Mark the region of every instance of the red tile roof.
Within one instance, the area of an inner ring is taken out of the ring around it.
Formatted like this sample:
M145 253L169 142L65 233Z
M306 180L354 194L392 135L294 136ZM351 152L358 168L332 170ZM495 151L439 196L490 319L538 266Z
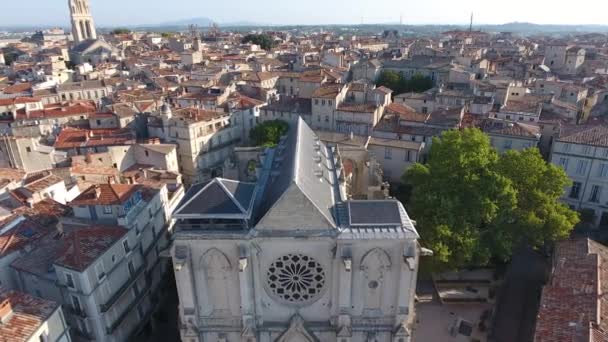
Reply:
M16 94L24 92L31 90L31 83L25 83L15 84L6 88L2 89L5 94Z
M2 222L1 230L10 225L15 225L11 229L0 235L0 255L6 255L25 247L26 245L34 243L39 239L50 233L51 229L40 226L40 225L32 220L20 216L14 215Z
M67 127L62 130L56 140L54 147L58 149L65 149L83 147L108 146L119 145L126 145L135 143L135 138L133 132L126 130L116 129L112 130L108 129L98 130L90 130Z
M55 262L56 265L72 269L81 272L85 270L99 257L104 253L119 240L127 234L127 229L116 226L92 226L85 229L76 230L69 233L64 237L65 243L64 250L61 256Z
M47 300L31 296L24 293L2 288L0 291L0 303L11 306L12 312L7 321L0 325L0 340L14 342L29 341L40 327L44 324L59 307L57 303Z
M123 184L99 184L90 187L84 191L72 201L71 200L70 205L118 205L125 202L136 191L141 189L139 185Z
M535 337L535 342L576 341L608 341L608 300L605 295L608 291L608 248L598 243L588 239L579 239L561 242L557 244L554 257L554 272L548 284L543 289L540 307L537 319Z

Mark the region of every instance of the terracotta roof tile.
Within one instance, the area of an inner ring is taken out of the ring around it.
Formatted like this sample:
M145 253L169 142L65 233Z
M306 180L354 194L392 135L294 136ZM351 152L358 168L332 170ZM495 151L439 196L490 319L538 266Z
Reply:
M77 230L70 232L64 237L65 243L64 249L61 255L55 262L56 265L72 269L81 272L85 270L99 257L104 253L121 238L126 235L128 231L124 228L116 226L92 226L85 229Z
M29 341L34 333L42 326L59 307L59 304L51 301L31 296L27 294L3 288L0 291L0 303L10 305L12 312L8 319L5 323L0 324L0 340L14 342Z
M70 205L74 206L83 205L118 205L125 202L134 193L138 190L141 190L140 186L127 184L99 184L90 187L84 191L70 202Z

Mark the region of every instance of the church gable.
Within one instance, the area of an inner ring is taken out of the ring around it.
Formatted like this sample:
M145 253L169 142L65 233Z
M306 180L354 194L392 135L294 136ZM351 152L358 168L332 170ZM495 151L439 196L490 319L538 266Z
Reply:
M275 341L278 342L318 342L318 339L312 334L308 332L304 326L304 321L302 317L296 314L292 317L289 328Z
M263 230L292 230L296 229L315 230L324 230L333 228L332 224L301 190L296 184L292 183L275 204L265 215L256 226L256 229Z

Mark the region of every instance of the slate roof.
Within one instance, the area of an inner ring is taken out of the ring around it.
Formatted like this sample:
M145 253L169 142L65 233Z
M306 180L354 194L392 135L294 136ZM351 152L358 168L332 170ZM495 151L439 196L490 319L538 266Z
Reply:
M212 216L215 217L233 217L233 215L240 215L246 218L250 216L253 204L256 184L241 182L219 178L215 178L210 181L193 185L188 191L181 202L178 206L173 215L176 218L203 218Z
M336 227L333 210L335 204L334 199L333 187L330 173L325 166L328 162L327 156L331 153L307 124L300 117L295 126L291 127L286 139L279 145L275 159L279 158L280 162L275 166L274 170L280 172L275 176L271 176L266 185L259 210L259 218L263 217L280 201L284 193L293 185L311 202L332 227ZM325 165L321 168L324 173L322 182L313 172L319 168L317 164ZM313 158L319 154L322 160L318 163Z
M401 225L401 219L397 201L348 201L349 215L349 222L351 226L370 225Z

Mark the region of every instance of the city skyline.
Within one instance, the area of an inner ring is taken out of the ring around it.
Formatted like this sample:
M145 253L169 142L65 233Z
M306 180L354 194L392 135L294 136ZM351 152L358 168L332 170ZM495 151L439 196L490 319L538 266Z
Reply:
M608 8L608 3L597 2L595 11L570 11L566 8L555 8L549 0L530 2L523 0L515 0L499 12L482 0L467 0L456 3L442 0L433 0L416 3L406 3L396 0L383 0L372 2L361 0L349 1L341 0L325 3L319 0L313 0L286 7L276 0L267 0L255 2L243 0L236 0L229 3L221 2L203 2L191 0L178 0L173 2L173 6L161 7L160 1L133 0L126 2L116 0L94 1L91 5L98 26L103 27L123 26L154 25L203 17L219 23L247 22L262 25L307 25L397 23L401 20L405 24L421 25L426 24L467 24L471 12L475 12L475 23L479 25L488 24L501 24L513 22L528 22L538 24L553 24L576 25L601 24L605 21L602 15ZM69 15L62 1L56 0L41 2L37 0L26 0L4 4L0 17L3 26L69 26ZM10 13L21 13L28 12L28 20Z

